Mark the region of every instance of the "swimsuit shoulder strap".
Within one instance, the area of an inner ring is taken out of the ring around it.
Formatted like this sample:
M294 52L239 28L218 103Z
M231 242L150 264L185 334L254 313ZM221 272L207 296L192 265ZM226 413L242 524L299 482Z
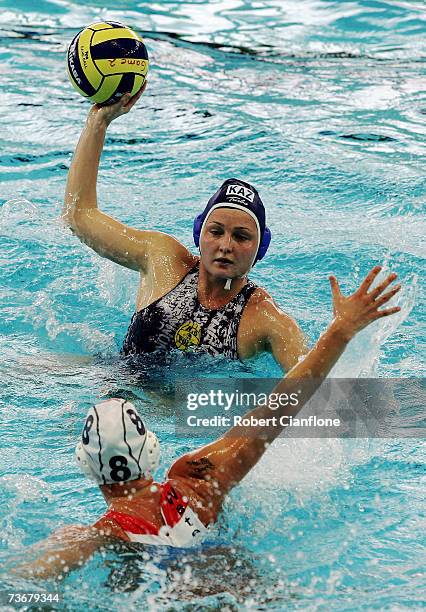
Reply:
M171 300L175 301L176 296L185 295L196 293L198 282L199 267L199 263L197 262L172 289L153 303L148 308L153 305Z
M249 280L242 288L234 297L231 301L226 304L221 310L227 310L231 311L239 304L243 309L247 303L254 292L257 288L256 284Z
M244 297L245 301L249 300L251 296L258 287L255 283L248 279L247 283L244 286L238 295L242 295Z

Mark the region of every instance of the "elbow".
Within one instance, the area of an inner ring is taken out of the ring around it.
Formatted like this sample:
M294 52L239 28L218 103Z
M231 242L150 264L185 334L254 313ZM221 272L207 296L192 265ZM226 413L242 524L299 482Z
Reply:
M63 207L62 209L61 218L64 224L70 228L74 233L78 235L80 229L86 222L87 213L96 209L96 199L94 205L91 201L83 200L78 192L70 191L67 190L65 194Z
M75 226L74 216L70 208L65 204L62 210L61 217L63 224L69 228L74 232Z
M69 197L71 194L65 198L64 203L61 214L61 219L64 224L68 227L75 233L77 229L78 221L77 219L78 215L77 213L78 211L75 205L75 201Z
M62 211L61 218L62 222L79 238L84 241L85 231L85 214L81 212L75 210L69 205L65 204Z

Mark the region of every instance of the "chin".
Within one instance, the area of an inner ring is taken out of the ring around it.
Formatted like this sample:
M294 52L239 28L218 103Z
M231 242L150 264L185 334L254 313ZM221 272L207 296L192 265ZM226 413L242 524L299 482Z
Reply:
M223 280L224 281L230 278L232 278L232 279L236 277L234 274L232 275L227 274L226 271L221 272L216 270L213 270L210 272L212 276L219 280Z

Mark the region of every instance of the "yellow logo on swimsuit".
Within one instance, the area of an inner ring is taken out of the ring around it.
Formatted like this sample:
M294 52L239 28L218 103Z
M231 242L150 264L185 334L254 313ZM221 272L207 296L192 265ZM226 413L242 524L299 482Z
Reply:
M199 346L201 339L201 325L193 321L187 321L179 327L175 334L174 341L175 339L175 346L179 349L183 351L187 350L192 346Z

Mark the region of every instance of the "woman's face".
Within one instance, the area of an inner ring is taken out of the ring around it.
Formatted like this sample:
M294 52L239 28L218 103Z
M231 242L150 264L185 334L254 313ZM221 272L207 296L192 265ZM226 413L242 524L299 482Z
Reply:
M201 261L209 273L220 278L233 278L245 275L251 267L258 248L258 233L255 221L250 215L242 211L230 208L218 208L210 214L204 227L200 240Z

